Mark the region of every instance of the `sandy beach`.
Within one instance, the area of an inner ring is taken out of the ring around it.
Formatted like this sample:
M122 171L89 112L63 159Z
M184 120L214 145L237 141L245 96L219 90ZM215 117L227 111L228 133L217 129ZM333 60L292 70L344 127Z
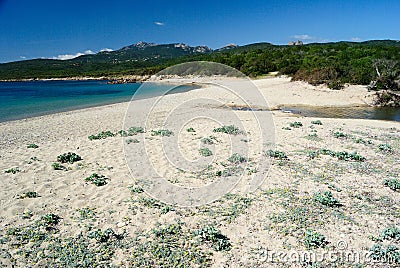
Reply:
M164 250L169 244L162 239L171 235L178 239L173 243L185 246L172 247L173 257L193 264L197 261L211 267L291 267L291 263L272 263L265 255L265 250L283 252L308 250L305 241L307 231L312 230L323 235L326 240L326 248L310 249L315 252L346 250L353 252L366 252L381 239L384 246L390 241L380 236L387 227L400 226L400 193L384 184L385 180L399 179L400 165L400 123L391 121L321 118L308 118L276 110L284 105L337 106L372 106L373 96L364 86L348 86L338 92L322 86L317 87L301 82L292 82L286 77L253 80L268 105L253 103L260 111L233 111L231 107L244 107L248 105L241 97L214 86L205 86L188 92L166 95L156 103L154 99L137 100L133 104L121 103L8 122L0 123L0 152L1 192L0 197L1 253L0 262L5 266L45 266L69 251L73 259L84 249L60 251L77 243L85 243L87 250L94 254L106 256L100 263L126 267L147 265L153 267L161 263L157 250ZM193 186L200 187L220 180L226 172L238 167L243 169L243 186L207 205L187 208L165 204L151 198L139 185L144 178L137 174L153 174L145 171L150 161L160 176L179 187ZM196 235L196 230L203 230L212 225L230 241L230 251L213 246L214 240ZM271 155L264 151L263 139L254 113L261 118L268 118L272 142L265 147L282 154ZM87 137L105 131L118 132L134 126L144 128L145 132L126 137L117 136L94 140ZM77 153L83 159L73 163L60 163L66 170L55 170L51 165L57 162L57 156L68 152ZM215 131L228 116L235 116L240 124L228 121L222 125L237 125L243 133L232 135ZM253 175L265 178L255 192L242 191ZM108 235L105 243L90 235L95 229L104 233L109 228L124 238ZM315 194L330 192L340 205L322 204ZM106 185L97 186L86 179L94 173L106 176ZM198 172L186 172L182 166L186 162L209 167ZM50 222L43 230L43 215L54 214L60 217L58 222ZM239 153L246 148L245 160L237 162L228 160L236 151L236 147ZM173 131L171 136L159 136L151 131L165 129ZM198 152L200 148L209 148L213 154L207 157ZM165 151L169 144L171 152L185 156L184 161L173 153L170 159ZM144 107L153 102L157 104L149 115ZM343 160L339 152L358 153ZM183 120L199 114L208 116L191 121ZM33 199L23 195L35 191L39 196ZM139 112L134 115L126 112L133 107ZM268 169L257 168L261 163L268 163ZM171 226L179 226L179 232L174 233ZM37 233L43 234L46 239L37 239ZM27 148L29 144L36 144L39 148ZM138 149L145 144L146 154ZM157 231L167 230L166 234L158 235ZM209 136L210 145L202 141ZM6 172L14 167L16 173ZM184 82L203 82L193 79ZM75 242L71 244L66 242L73 238ZM175 108L184 103L182 110ZM223 118L213 121L209 117ZM343 267L350 265L343 260Z

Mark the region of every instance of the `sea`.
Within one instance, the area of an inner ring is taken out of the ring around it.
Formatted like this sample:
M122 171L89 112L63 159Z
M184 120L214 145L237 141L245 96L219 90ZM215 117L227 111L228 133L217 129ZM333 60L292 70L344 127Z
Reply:
M161 95L168 91L169 94L188 91L196 88L199 86L190 85L173 86L169 84L161 83L146 83L146 86L138 90L143 85L139 83L115 84L109 84L107 80L86 80L78 81L48 80L46 81L2 82L0 82L0 122L4 122L55 113L98 106L129 101L134 97L136 99L153 97ZM381 120L400 121L400 109L396 108L376 108L368 107L344 108L308 107L297 106L293 107L282 107L282 110L307 116L314 117L348 118L365 119L374 119Z
M135 94L135 99L152 97L162 95L171 88L171 85L159 83L146 83L145 90L138 90L142 83L110 84L105 80L87 80L77 81L49 80L47 81L2 82L0 82L0 122L15 120L38 116L55 113L110 104L130 101ZM184 92L196 88L196 86L187 85L183 85L175 88L168 93Z

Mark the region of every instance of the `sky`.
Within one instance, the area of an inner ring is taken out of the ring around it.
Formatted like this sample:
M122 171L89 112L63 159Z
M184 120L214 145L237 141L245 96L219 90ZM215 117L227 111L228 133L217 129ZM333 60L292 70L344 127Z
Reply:
M275 44L286 44L290 41L301 40L306 43L337 41L362 41L374 39L400 39L400 0L394 0L298 0L230 1L206 0L192 1L131 0L95 1L73 0L0 0L0 63L37 58L46 58L65 59L84 54L96 53L102 50L116 50L122 47L142 41L164 44L169 43L185 43L192 46L205 45L215 49L231 43L242 45L258 42L269 42Z

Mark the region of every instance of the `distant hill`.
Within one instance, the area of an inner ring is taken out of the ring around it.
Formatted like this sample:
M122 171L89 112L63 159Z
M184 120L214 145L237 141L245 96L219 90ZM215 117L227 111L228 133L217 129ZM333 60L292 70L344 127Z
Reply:
M240 46L232 44L213 50L206 46L190 46L182 43L166 44L160 44L141 42L127 46L114 51L105 51L90 55L85 55L69 60L39 59L13 62L0 64L0 80L75 77L91 76L98 77L102 76L139 75L153 74L171 65L191 61L210 61L219 62L235 68L250 76L256 76L266 74L273 71L292 76L296 79L302 79L317 83L332 81L343 83L358 83L365 84L370 82L376 74L374 63L378 59L392 61L391 65L398 69L400 60L400 41L392 40L372 40L363 42L347 42L315 43L295 46L279 45L264 42Z

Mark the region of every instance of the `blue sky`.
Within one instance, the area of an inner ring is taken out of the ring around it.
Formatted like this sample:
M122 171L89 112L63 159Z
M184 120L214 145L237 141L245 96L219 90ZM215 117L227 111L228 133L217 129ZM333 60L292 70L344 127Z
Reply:
M212 48L218 48L230 43L242 45L257 42L270 42L276 44L285 44L290 41L300 39L306 42L320 42L344 40L400 39L400 0L345 0L325 0L303 1L299 0L231 1L206 0L196 1L189 0L185 1L117 0L112 1L56 0L0 0L0 62L4 62L35 58L66 58L85 53L94 53L104 49L116 49L141 41L160 43L173 43L182 42L191 45L206 45Z

